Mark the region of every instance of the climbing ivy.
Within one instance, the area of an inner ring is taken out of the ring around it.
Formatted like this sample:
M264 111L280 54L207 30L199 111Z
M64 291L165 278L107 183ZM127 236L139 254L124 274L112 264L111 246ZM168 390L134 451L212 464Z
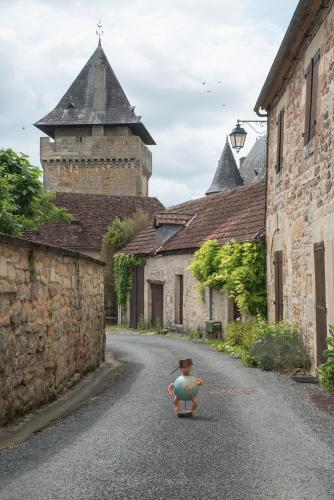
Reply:
M145 265L145 258L128 255L121 253L116 253L114 256L114 269L115 287L116 299L118 304L125 308L127 307L128 298L132 288L132 274L134 267Z
M261 242L251 243L250 242L242 243L233 242L220 246L216 240L210 240L203 244L201 248L195 252L194 259L190 266L191 271L202 289L207 286L211 287L220 291L227 291L229 297L234 299L239 309L245 311L254 316L258 315L265 316L266 312L266 257L265 244Z

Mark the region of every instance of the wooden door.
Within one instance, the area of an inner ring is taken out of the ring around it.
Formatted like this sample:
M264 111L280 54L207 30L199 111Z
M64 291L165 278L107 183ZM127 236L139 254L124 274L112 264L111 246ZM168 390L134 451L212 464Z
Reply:
M282 251L276 251L274 255L275 277L275 322L279 322L283 320L283 256Z
M315 243L314 247L315 281L315 298L316 320L316 334L317 356L317 363L319 364L325 361L325 358L322 351L327 348L326 337L327 339L327 315L326 300L325 277L325 253L324 242Z
M161 284L152 283L151 286L152 308L151 315L151 323L153 327L159 325L162 329L163 325L163 285Z
M176 275L175 278L175 296L174 294L175 300L175 323L179 325L183 325L183 275Z
M183 275L180 275L179 278L180 282L179 280L179 319L181 326L183 323L183 292L184 294L183 287Z
M132 277L133 281L132 289L130 299L130 328L137 328L138 324L139 318L144 315L144 266L138 266L134 268Z

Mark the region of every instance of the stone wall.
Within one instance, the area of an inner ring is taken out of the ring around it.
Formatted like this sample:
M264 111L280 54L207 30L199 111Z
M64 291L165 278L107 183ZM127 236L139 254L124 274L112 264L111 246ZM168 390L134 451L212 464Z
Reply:
M325 245L327 319L329 324L334 322L334 167L333 162L334 148L334 13L333 7L299 60L293 74L288 80L285 90L272 105L269 111L269 130L267 212L268 288L269 320L274 321L275 308L274 303L274 250L283 250L283 271L284 317L299 324L315 355L316 353L315 286L313 244L323 241ZM318 90L316 136L304 147L303 137L305 118L306 81L305 77L306 67L319 48L320 50L319 85ZM284 106L285 112L283 159L283 169L277 174L275 170L277 145L277 116Z
M80 378L84 373L97 367L104 358L105 335L104 330L103 263L74 252L0 235L0 424L5 423L15 416L25 413L54 398L74 381Z
M205 292L204 302L200 296L197 282L188 268L193 259L193 254L177 254L173 255L159 256L148 258L144 270L144 315L147 322L151 322L151 312L152 308L151 299L151 281L164 281L164 327L170 327L175 325L175 298L176 276L183 275L184 302L183 315L183 326L185 330L192 330L203 329L207 320L209 319L209 294L207 289ZM233 311L226 294L222 294L217 291L213 290L212 304L213 320L218 321L222 321L223 329L233 317Z
M148 181L152 172L152 155L139 136L133 135L129 127L112 127L95 126L91 127L63 127L56 130L55 140L53 141L46 137L40 139L40 154L43 171L44 187L49 190L57 192L68 192L138 196L148 196Z

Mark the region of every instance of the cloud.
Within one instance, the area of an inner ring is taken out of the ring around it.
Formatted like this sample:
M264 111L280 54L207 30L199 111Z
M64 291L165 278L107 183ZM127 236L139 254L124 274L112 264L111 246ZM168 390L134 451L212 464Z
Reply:
M171 0L167 2L152 0L135 0L131 2L120 0L79 0L75 1L21 0L0 0L0 145L28 153L34 163L39 164L39 132L31 125L55 106L91 55L97 43L95 32L96 15L101 15L104 31L103 48L129 99L158 144L151 148L153 153L153 176L150 182L150 194L158 196L168 205L196 196L202 195L211 183L226 136L234 126L237 118L254 118L252 110L297 0L283 0L279 8L275 3L262 0L210 0ZM245 152L250 149L255 139L254 133L250 131Z

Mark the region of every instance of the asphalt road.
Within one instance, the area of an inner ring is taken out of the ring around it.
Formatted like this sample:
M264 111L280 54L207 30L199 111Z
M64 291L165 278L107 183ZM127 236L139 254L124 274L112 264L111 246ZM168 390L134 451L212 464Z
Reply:
M124 362L124 372L106 393L81 407L76 413L39 433L20 446L0 453L0 499L30 500L49 499L65 500L70 499L193 499L197 500L218 499L285 499L334 499L334 418L320 410L305 398L305 390L286 376L243 367L238 360L213 351L206 345L182 340L154 336L110 335L107 343ZM177 366L177 359L190 355L194 362L193 374L204 378L206 384L200 388L200 404L198 415L192 419L178 419L175 415L165 387L175 378L168 373Z

